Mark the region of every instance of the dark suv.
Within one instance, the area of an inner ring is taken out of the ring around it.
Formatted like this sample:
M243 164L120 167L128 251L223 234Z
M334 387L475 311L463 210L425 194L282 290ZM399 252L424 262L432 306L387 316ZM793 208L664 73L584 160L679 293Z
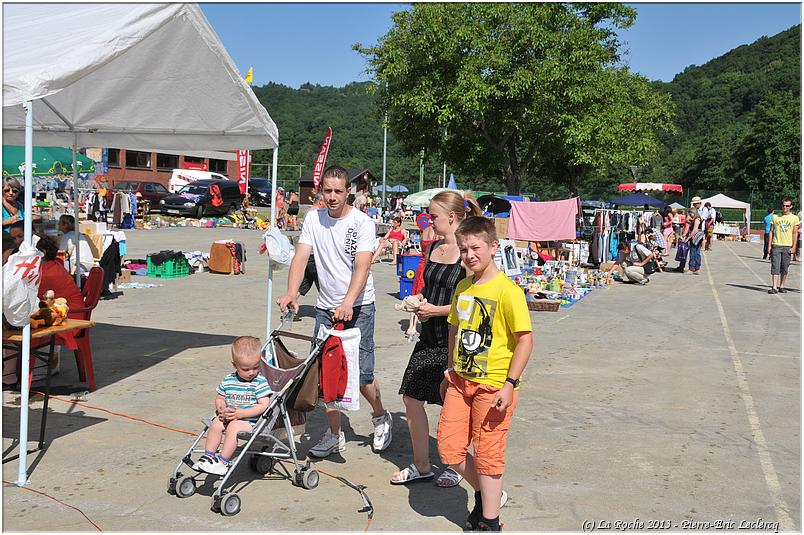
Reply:
M149 200L149 211L160 210L160 201L169 195L167 188L159 182L155 182L140 180L122 180L114 183L112 190L129 193L133 193L143 200Z
M270 206L272 201L271 188L272 185L270 180L266 178L256 177L249 179L249 185L250 201L253 206Z
M212 180L202 179L185 185L175 194L170 195L161 200L161 212L171 215L194 216L200 218L206 215L225 215L231 210L239 209L245 195L240 193L239 185L236 181L228 180ZM216 186L220 191L222 204L217 207L213 205L213 196L210 190L212 186Z

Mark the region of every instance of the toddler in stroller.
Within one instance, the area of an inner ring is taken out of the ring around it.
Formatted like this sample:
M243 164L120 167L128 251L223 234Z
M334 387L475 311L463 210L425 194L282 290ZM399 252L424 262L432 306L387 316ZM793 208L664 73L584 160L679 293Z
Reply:
M217 475L225 475L231 462L231 458L238 445L237 432L251 432L259 417L267 409L271 390L270 385L260 370L260 359L261 343L257 338L250 336L241 336L234 340L231 350L234 371L225 377L216 388L215 409L216 417L209 427L205 447L205 452L192 467L195 470ZM216 453L223 438L223 443L220 453Z

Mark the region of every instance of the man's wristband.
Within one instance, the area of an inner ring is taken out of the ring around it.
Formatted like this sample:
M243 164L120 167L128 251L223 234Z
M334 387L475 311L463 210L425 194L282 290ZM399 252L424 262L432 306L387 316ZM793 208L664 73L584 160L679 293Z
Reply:
M505 381L508 383L509 383L515 388L519 387L520 381L519 379L514 379L510 377L507 377Z

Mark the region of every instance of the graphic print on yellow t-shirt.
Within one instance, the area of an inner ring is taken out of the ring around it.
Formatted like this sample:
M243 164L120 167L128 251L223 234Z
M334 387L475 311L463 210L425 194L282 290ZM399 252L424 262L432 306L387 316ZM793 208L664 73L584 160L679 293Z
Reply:
M453 365L458 375L475 382L500 387L504 384L517 342L516 332L528 332L532 330L529 311L522 291L504 273L499 273L493 280L480 285L473 285L469 276L458 284L448 319L449 323L458 327L453 358Z
M777 246L785 246L792 247L793 243L793 229L800 224L799 218L794 213L782 216L774 215L771 221L773 226L773 234L772 245Z

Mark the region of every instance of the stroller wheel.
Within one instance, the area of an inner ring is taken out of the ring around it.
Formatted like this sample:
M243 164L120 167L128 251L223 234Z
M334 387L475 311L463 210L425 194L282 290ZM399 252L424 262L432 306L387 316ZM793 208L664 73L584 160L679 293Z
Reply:
M233 516L240 512L241 502L239 496L235 493L230 493L223 496L220 506L221 512L224 516Z
M183 476L177 480L175 487L175 492L178 497L182 498L186 498L192 496L196 491L196 484L194 479L190 476Z
M304 471L302 477L302 486L306 489L310 490L316 488L319 482L319 475L318 471L313 469Z
M259 455L253 455L250 459L250 466L252 470L262 475L266 475L272 472L274 467L275 461L273 458ZM266 446L261 449L264 453L272 451L270 447Z

